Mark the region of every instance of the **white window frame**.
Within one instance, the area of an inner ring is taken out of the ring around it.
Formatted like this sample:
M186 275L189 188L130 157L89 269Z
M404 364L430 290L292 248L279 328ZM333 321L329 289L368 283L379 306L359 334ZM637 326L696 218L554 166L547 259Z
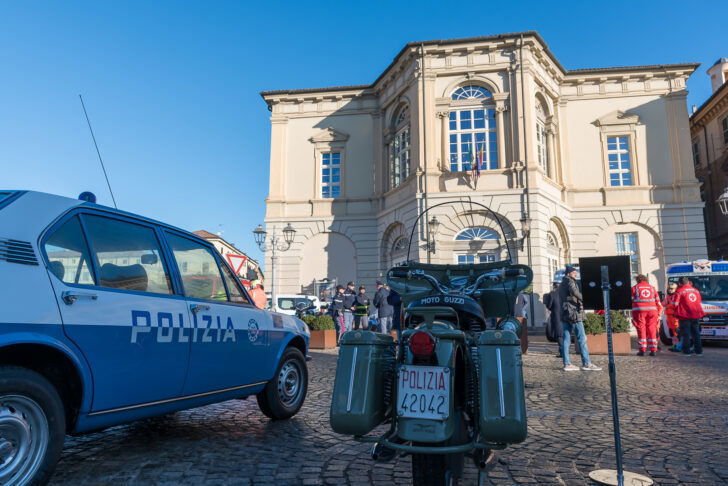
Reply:
M538 162L544 173L547 177L551 177L549 154L549 149L548 145L549 143L547 131L545 123L541 120L537 120L536 125L537 150Z
M483 160L480 171L499 169L498 151L504 149L498 146L498 127L494 99L491 91L487 88L477 85L459 86L451 95L448 124L448 145L449 167L451 172L471 171L473 167L473 160L463 160L471 151L474 160L478 160L481 148L483 152ZM483 110L483 128L475 128L475 112ZM482 89L489 94L484 97L463 97L468 92L480 94ZM462 124L467 123L464 113L468 114L470 121L470 128L461 128ZM478 134L484 134L481 141L475 140ZM471 86L481 89L475 91L471 90ZM470 141L462 141L468 137Z
M342 193L343 163L342 165L343 154L339 151L332 150L332 151L321 152L320 157L320 169L319 173L320 197L323 199L337 199L342 197ZM329 190L329 195L326 195L326 188L338 189L338 194L334 196L330 195L333 191ZM334 156L338 159L338 163L333 164ZM327 157L330 161L329 165L324 163ZM337 182L333 179L338 176ZM328 170L328 175L324 172ZM327 183L325 177L329 179Z
M455 253L455 264L466 264L485 263L489 263L497 261L497 251L479 251L477 252L461 252ZM471 261L461 261L461 259L466 260L473 260Z
M403 106L398 112L394 123L395 134L389 145L389 179L390 189L393 189L406 182L411 172L411 135L409 110L407 106Z
M700 167L700 160L699 143L697 139L693 139L691 142L694 167L696 168Z
M606 154L606 164L607 178L606 182L608 187L631 187L636 185L634 154L632 138L629 134L609 134L605 136ZM611 168L611 155L615 155L617 160L617 168ZM624 157L625 153L627 156L629 168L625 169L621 167L624 162ZM612 184L612 175L617 173L619 184ZM616 148L610 148L610 139L615 139ZM626 139L626 148L622 147L623 143L620 139ZM625 175L629 175L630 184L625 183L626 179Z
M615 241L616 253L619 255L626 255L630 257L630 268L633 280L634 278L641 273L639 246L639 236L637 232L623 232L619 233L615 233Z

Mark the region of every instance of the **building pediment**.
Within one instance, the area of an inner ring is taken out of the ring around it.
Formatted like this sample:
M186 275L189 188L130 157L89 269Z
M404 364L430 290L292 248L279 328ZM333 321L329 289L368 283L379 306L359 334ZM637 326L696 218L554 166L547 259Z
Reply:
M630 125L639 123L639 116L634 114L630 114L620 110L616 110L598 119L593 122L595 126L602 127L616 125Z
M344 142L348 140L349 134L342 132L331 127L329 127L321 130L308 139L312 143L323 143L340 142Z

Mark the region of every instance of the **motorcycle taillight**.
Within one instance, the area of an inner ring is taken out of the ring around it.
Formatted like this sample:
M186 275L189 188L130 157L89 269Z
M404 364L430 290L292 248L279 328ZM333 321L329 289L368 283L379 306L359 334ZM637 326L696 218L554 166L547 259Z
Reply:
M432 356L435 350L435 340L428 332L420 331L412 335L409 340L409 346L410 350L415 357L422 358L428 358Z

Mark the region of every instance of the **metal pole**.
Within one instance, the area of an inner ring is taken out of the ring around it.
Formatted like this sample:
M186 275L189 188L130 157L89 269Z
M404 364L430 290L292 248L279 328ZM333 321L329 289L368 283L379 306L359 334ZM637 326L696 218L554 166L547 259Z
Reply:
M611 286L609 280L609 275L608 266L601 266L601 286L603 293L608 346L610 386L615 449L617 468L617 478L618 486L624 486L624 475L622 459L622 452L620 428L617 391L616 384L616 369L614 360L612 336L612 330L610 310L610 296Z
M524 61L523 54L523 35L521 35L519 49L519 61L521 88L521 96L520 102L523 132L523 159L524 165L525 191L526 218L529 224L531 224L530 211L530 190L527 154L528 143L525 107ZM529 226L527 237L527 263L529 268L533 268L531 230ZM529 298L529 313L528 318L531 326L535 325L535 307L533 289ZM526 325L526 333L529 323L527 320Z
M272 310L276 310L277 306L275 280L275 267L276 261L277 239L275 232L275 227L273 229L270 242L271 244L271 296Z
M426 120L427 116L426 109L426 95L425 72L425 53L424 44L421 44L421 61L422 93L422 131L423 159L422 168L423 168L424 188L423 201L425 212L428 208L428 192L427 169L427 136L426 131L427 127ZM431 254L429 246L430 240L430 233L426 218L425 219L425 232L428 245L426 252L427 264L431 263Z

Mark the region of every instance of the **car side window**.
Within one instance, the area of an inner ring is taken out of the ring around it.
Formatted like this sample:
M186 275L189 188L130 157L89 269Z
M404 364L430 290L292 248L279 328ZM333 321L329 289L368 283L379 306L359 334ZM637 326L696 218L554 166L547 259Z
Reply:
M209 248L194 241L166 232L166 237L178 266L186 297L210 300L227 301L228 299L221 275L214 255Z
M84 214L83 219L91 250L97 261L100 286L118 289L165 294L173 294L170 276L163 258L159 242L153 229L149 227L106 217Z
M74 216L69 219L46 240L44 247L49 263L49 269L54 275L65 283L87 285L96 285L95 277L91 269L88 249L78 217Z
M231 302L251 304L252 303L248 300L238 284L238 280L224 263L220 262L220 267L222 271L228 291Z

